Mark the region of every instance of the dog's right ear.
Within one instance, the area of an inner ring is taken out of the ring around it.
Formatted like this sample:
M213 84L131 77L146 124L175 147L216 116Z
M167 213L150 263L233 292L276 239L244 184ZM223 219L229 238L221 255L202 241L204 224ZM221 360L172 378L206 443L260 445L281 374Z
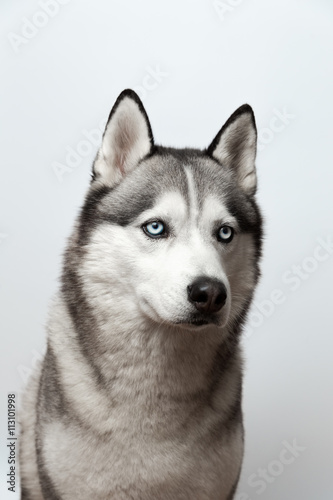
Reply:
M133 90L127 89L122 92L117 99L111 111L102 139L102 143L95 160L93 167L93 181L107 185L111 187L121 181L121 179L133 170L143 158L151 154L153 149L153 137L151 128L147 114L139 97Z

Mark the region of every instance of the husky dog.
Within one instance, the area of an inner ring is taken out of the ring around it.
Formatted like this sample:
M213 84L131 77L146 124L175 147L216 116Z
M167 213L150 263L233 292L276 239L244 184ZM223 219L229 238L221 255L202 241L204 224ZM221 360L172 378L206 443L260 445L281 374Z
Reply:
M148 117L138 96L132 90L125 90L118 98L111 112L94 164L91 184L65 253L61 287L53 303L49 317L47 351L39 372L34 374L25 395L22 410L20 460L23 500L231 500L235 494L243 457L242 390L242 361L239 343L241 331L259 275L258 264L261 252L262 220L255 200L256 182L255 162L257 137L254 115L250 106L244 104L230 117L206 150L168 148L155 145Z

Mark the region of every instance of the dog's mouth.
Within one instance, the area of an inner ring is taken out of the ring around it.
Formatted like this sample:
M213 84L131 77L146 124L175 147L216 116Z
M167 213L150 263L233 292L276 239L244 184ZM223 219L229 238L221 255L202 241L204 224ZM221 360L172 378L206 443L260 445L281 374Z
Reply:
M215 313L207 314L203 314L199 312L193 312L183 316L181 315L177 317L172 318L167 318L163 315L159 315L155 308L153 308L151 303L145 299L141 302L142 310L149 319L159 324L162 324L170 326L178 326L185 329L197 329L212 326L219 327L223 326L221 323L221 316Z
M197 326L201 326L206 325L211 323L207 320L203 320L203 319L201 320L197 319L199 320L194 320L189 323L192 325Z
M195 315L191 316L187 319L181 320L176 322L177 325L183 326L188 328L189 327L198 327L216 325L214 326L219 326L219 322L217 318L216 317L212 315L205 317L202 316L202 315L194 316Z

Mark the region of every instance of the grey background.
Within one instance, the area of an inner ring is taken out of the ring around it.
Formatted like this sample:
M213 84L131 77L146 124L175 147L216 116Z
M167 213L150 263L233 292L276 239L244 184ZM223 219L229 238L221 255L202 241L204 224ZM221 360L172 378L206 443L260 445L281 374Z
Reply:
M53 6L52 16L41 7L43 0L1 1L1 177L0 190L1 348L0 469L1 499L18 498L18 494L7 493L6 393L15 391L19 400L26 379L45 347L44 327L49 300L56 289L63 247L88 185L91 162L97 148L84 137L104 122L116 97L123 88L132 87L141 95L152 125L156 141L166 145L203 147L208 145L228 116L245 101L252 105L256 115L260 145L258 154L259 200L266 218L266 233L261 280L244 337L245 369L244 405L246 434L246 455L237 500L296 500L332 500L332 479L332 311L333 248L324 245L332 236L332 92L333 4L328 0L296 0L154 1L61 0L63 5ZM66 160L69 151L78 155ZM296 444L294 455L287 449Z

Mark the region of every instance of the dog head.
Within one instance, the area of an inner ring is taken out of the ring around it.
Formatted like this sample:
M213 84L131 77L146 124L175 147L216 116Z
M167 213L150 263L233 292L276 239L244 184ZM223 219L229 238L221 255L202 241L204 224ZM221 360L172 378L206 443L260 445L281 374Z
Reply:
M256 181L255 161L256 151L256 127L252 109L247 105L240 107L228 120L206 150L164 148L155 144L148 117L138 96L132 90L125 90L118 98L110 114L101 145L94 163L92 183L78 221L75 245L80 248L81 262L78 272L86 295L93 306L101 316L113 315L120 320L125 315L135 318L144 317L155 322L195 329L211 324L221 327L238 320L248 307L259 273L258 266L261 244L261 217L255 201Z

